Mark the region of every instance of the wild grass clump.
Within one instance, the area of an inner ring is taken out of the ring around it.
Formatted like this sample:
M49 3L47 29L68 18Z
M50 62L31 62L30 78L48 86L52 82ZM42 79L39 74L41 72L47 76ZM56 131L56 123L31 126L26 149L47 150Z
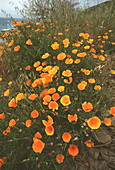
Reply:
M94 39L90 34L86 32L76 33L77 41L76 39L70 40L68 35L72 35L68 27L60 32L52 29L53 25L49 20L46 24L38 22L36 23L25 23L14 21L16 29L11 31L11 35L1 35L6 37L6 43L4 47L1 47L1 57L6 59L7 63L11 69L11 73L15 75L15 79L7 80L2 77L0 79L1 88L2 92L0 98L0 139L1 137L0 146L2 149L0 155L0 166L7 169L46 169L62 169L67 160L71 158L74 162L76 156L79 156L84 151L88 151L90 147L98 146L99 142L96 132L103 128L107 129L109 125L112 126L112 121L111 117L115 116L115 108L111 102L112 92L108 83L108 77L115 73L113 69L104 70L110 57L105 47L108 43L111 47L115 45L115 42L111 42L109 38L111 36L112 30L108 30ZM88 167L87 158L84 163Z
M67 28L70 30L71 34L68 35L72 42L76 37L77 39L76 34L80 33L82 29L82 32L87 32L95 38L99 35L102 35L107 30L112 29L113 31L111 35L111 41L115 41L114 36L115 38L115 24L114 20L115 16L115 1L113 0L108 1L103 3L101 3L95 6L91 7L88 6L88 0L87 3L87 8L85 5L82 9L81 7L80 9L79 2L75 0L70 1L68 0L61 0L63 1L57 0L53 0L49 1L45 0L46 1L38 0L32 0L34 1L29 0L27 1L29 2L24 4L24 9L22 10L22 14L26 17L30 16L30 19L35 22L36 21L45 22L50 19L54 26L54 29L58 31L56 32L60 32L63 30ZM114 52L114 48L110 50L108 46L108 50L110 53L110 51ZM99 3L98 0L97 3Z

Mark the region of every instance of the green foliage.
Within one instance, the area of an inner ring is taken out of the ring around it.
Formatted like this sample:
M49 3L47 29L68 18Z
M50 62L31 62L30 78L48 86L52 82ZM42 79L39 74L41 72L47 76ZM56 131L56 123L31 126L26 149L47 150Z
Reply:
M51 170L64 169L68 159L75 163L75 157L79 157L83 152L87 152L91 147L100 145L96 132L103 128L108 129L108 126L112 126L112 118L114 115L113 96L112 98L113 88L113 84L111 84L111 78L115 72L112 65L113 59L110 53L114 48L115 43L112 38L114 34L114 23L106 25L108 21L109 17L105 18L107 12L107 8L104 12L102 7L92 12L88 8L87 10L75 9L69 1L57 1L32 1L36 2L32 7L34 12L35 8L41 5L45 7L36 13L31 13L31 17L40 15L43 22L39 22L34 18L36 22L29 21L25 23L14 21L16 29L11 30L7 33L1 33L1 37L5 38L4 44L0 46L1 61L7 65L10 77L4 76L1 71L0 82L0 132L0 159L0 165L4 169L39 169L37 168ZM115 14L111 7L111 18ZM98 15L103 11L103 15ZM87 157L84 162L88 162ZM92 25L88 24L93 21ZM69 133L70 139L67 138ZM61 158L57 157L61 154ZM5 161L3 157L7 158ZM68 133L63 137L66 132ZM44 13L42 13L44 8Z

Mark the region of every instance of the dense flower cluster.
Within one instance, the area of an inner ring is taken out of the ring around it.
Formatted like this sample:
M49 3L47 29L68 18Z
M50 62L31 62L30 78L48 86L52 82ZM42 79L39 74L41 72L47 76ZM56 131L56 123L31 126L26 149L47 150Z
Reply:
M58 33L54 40L52 38L46 49L39 54L39 49L37 55L33 52L36 39L38 39L40 32L44 37L43 33L46 29L44 25L40 23L36 23L36 27L30 30L34 32L37 38L33 39L32 35L28 37L25 42L21 33L20 26L24 29L31 29L31 24L26 26L26 23L16 22L12 23L19 28L14 32L22 36L22 44L25 44L25 50L32 47L31 52L36 55L36 56L29 65L27 65L22 69L25 74L24 89L17 92L13 90L14 84L10 81L8 84L8 88L4 90L3 97L8 100L7 107L8 112L1 108L0 120L4 125L1 129L2 138L11 139L11 133L14 141L23 138L27 140L28 147L32 154L38 156L38 162L42 164L49 161L51 159L57 164L62 164L68 155L75 157L80 153L81 144L83 143L85 147L93 147L95 144L95 140L93 137L92 132L94 132L102 126L110 126L112 122L111 118L103 115L104 112L108 112L110 116L115 116L115 107L111 106L103 105L104 99L104 82L101 81L103 74L98 68L107 58L107 54L105 52L103 42L98 49L93 40L88 33L79 33L79 41L72 42L66 36L67 29L64 33ZM14 39L9 40L6 49L8 51L15 55L24 55L24 47ZM101 41L107 41L109 32L108 32L103 36L101 36ZM0 49L0 55L3 55L4 51L4 47ZM0 165L1 167L4 161L1 160ZM24 145L23 139L20 148ZM2 37L6 37L5 33ZM113 69L110 74L114 72ZM2 83L2 77L0 80Z

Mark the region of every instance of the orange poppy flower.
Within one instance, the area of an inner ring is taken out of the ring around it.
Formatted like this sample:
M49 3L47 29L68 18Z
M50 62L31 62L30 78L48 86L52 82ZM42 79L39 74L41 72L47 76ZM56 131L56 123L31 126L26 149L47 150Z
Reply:
M49 57L51 55L48 53L44 53L46 54L42 55L42 59L45 59Z
M64 86L59 86L57 90L60 92L63 92L65 88Z
M43 100L46 102L50 102L51 100L51 96L49 95L45 95L47 96L43 97Z
M56 50L59 49L59 44L56 42L55 42L51 45L52 49Z
M48 85L47 84L43 84L43 87L48 87Z
M115 74L115 70L111 70L110 72L111 74Z
M52 94L56 92L56 89L54 88L50 88L48 91L49 94Z
M0 169L2 167L5 162L5 160L8 158L4 157L0 159Z
M16 97L16 102L21 101L19 100L25 99L26 95L22 93L19 93Z
M13 127L16 123L16 120L12 119L9 121L9 127Z
M8 37L8 34L6 33L1 36L4 38Z
M87 54L84 52L80 53L78 53L77 56L80 57L85 57Z
M4 92L4 96L9 96L10 94L10 90L9 89Z
M13 97L10 102L8 104L9 107L17 107L17 104L15 99Z
M91 44L93 43L94 39L91 39L87 40L88 43Z
M63 76L68 77L72 76L72 74L71 70L68 69L62 72L62 74Z
M92 54L93 59L94 58L95 58L99 57L95 54Z
M85 81L80 82L86 86L87 84L87 82Z
M36 71L40 71L44 68L42 66L38 66L36 69Z
M49 102L45 101L43 101L44 106L45 105L48 105Z
M108 32L107 32L105 33L104 34L104 35L108 35Z
M32 87L37 87L38 85L39 80L37 79L36 81L35 79L33 83L31 82ZM42 81L40 81L40 85L42 85Z
M91 47L90 52L95 53L96 53L96 51L93 47L92 49Z
M0 76L0 81L2 81L2 78Z
M4 50L5 47L4 46L0 46L0 50Z
M84 90L86 87L87 85L87 81L86 84L82 82L86 82L84 81L83 81L77 85L78 89L80 90Z
M76 64L78 64L82 61L79 59L78 59L74 60L75 65Z
M109 112L114 116L115 116L115 107L111 107Z
M38 26L41 26L41 23L40 22L36 22L37 27Z
M3 131L3 134L6 135L10 132L10 127L7 128L7 129Z
M32 83L32 81L30 79L26 81L26 85L30 86Z
M68 121L71 122L75 121L75 123L78 119L78 118L77 114L72 115L68 114Z
M26 127L30 127L32 123L32 122L29 118L27 121L26 119L25 125Z
M4 113L1 113L0 115L0 119L5 119L5 117L6 117Z
M48 89L44 89L42 92L41 94L40 92L40 97L42 98L49 94L48 91Z
M26 42L27 45L32 45L32 43L31 39L28 39Z
M42 120L42 122L44 125L45 126L52 126L50 125L54 124L52 117L48 115L48 117L47 115L48 121L44 120Z
M33 65L33 67L38 67L40 65L40 61L36 61Z
M94 90L101 90L102 87L99 85L95 85L94 88Z
M89 112L93 109L93 105L89 102L84 102L83 104L82 102L82 107L85 112Z
M86 146L89 147L93 147L94 145L94 143L90 140L89 140L85 142Z
M36 137L33 137L33 141L34 143L40 140Z
M14 40L11 40L9 44L8 43L8 47L10 47L14 45Z
M49 106L48 104L49 109L52 109L53 111L58 110L58 106L59 107L57 102L55 101L50 101Z
M88 82L91 84L95 83L96 82L95 79L91 78L87 80L89 81Z
M34 81L31 85L33 86L31 87L36 87L40 85L42 85L42 80L43 79L39 78L35 80Z
M3 53L0 51L0 57L1 57Z
M79 42L75 43L74 42L73 46L78 47L80 47L81 43Z
M105 57L103 55L99 55L101 56L98 56L99 60L104 61L105 61Z
M84 49L88 50L89 48L90 50L90 46L88 45L83 47L85 48Z
M105 57L103 56L99 56L99 58L100 60L105 61ZM104 50L100 50L100 53L104 53Z
M71 138L72 138L70 133L66 132L64 133L63 133L62 137L63 141L68 143L69 141L70 143Z
M71 77L69 77L69 80L65 79L64 80L63 79L64 83L69 84L71 84L73 80L73 78Z
M70 29L65 29L64 32L68 32L69 30Z
M11 82L10 80L8 83L9 86L13 84L12 80Z
M82 68L81 67L81 72L82 72L87 75L91 74L90 73L90 70L89 70Z
M31 96L30 94L28 98L31 100L35 100L38 96L37 94L31 94Z
M63 33L58 33L58 35L63 35Z
M57 101L60 97L61 96L57 93L55 93L52 95L52 99L55 101Z
M25 67L25 70L30 70L31 69L31 65L30 67L29 65Z
M42 83L45 84L52 82L52 75L49 74L45 76L42 78Z
M67 53L67 58L69 58L69 60L72 56L68 54Z
M41 140L38 140L34 142L32 146L32 149L35 151L33 152L40 153L41 153L45 146L45 142L44 144Z
M37 118L39 114L40 113L36 110L33 110L30 114L31 117L33 118Z
M88 39L90 35L87 33L86 33L82 36L86 39Z
M101 121L98 117L94 116L96 117L89 118L87 121L88 126L92 129L98 129L99 128L101 124Z
M46 62L42 62L42 66L44 66L48 64Z
M55 66L50 70L48 72L53 78L59 69L59 67L57 66Z
M36 132L34 136L34 137L38 138L42 138L42 134L41 136L40 132Z
M65 95L61 97L60 101L63 106L67 106L71 104L70 97L67 95Z
M14 47L14 51L16 51L16 52L20 50L20 46L18 45Z
M62 41L64 45L65 44L70 44L70 42L68 38L67 38Z
M41 72L40 77L43 78L48 75L50 74L47 73L42 73ZM43 72L47 72L47 70L45 70L46 67L42 69ZM48 66L47 65L47 67L48 67Z
M78 50L79 49L76 49L72 50L73 55L74 54L77 54Z
M73 59L72 58L68 58L65 60L65 64L72 64L73 63Z
M70 44L64 44L64 48L67 48L69 45Z
M104 123L106 126L110 126L112 124L112 120L109 118L104 118Z
M44 67L42 71L45 72L49 72L52 68L52 66L47 66L45 67ZM47 73L41 73L45 75L45 74L49 74ZM41 74L40 76L42 77Z
M102 37L104 38L103 39L107 40L108 38L108 36L106 35Z
M25 24L21 22L17 22L13 25L15 25L19 27L23 26Z
M91 71L90 70L86 70L85 69L84 74L89 75Z
M54 128L51 124L51 126L46 126L45 131L48 136L52 136L54 133Z
M80 37L84 36L84 33L79 33L79 35Z
M64 155L60 154L59 153L56 157L56 161L60 164L61 163L63 163L64 159Z
M75 145L70 144L68 150L69 154L73 156L76 156L79 152L79 150L77 146Z
M103 48L103 45L98 46L101 48Z
M66 58L66 54L62 52L61 53L57 55L57 60L64 60Z
M115 42L111 42L112 45L115 45Z

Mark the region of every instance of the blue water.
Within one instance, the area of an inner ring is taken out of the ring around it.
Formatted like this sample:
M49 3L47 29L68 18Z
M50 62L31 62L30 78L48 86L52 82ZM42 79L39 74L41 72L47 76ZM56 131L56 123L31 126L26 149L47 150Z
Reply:
M11 23L13 22L13 19L10 18L0 17L0 30L7 30L15 28L14 27ZM14 18L18 21L21 21L21 19L19 18Z

